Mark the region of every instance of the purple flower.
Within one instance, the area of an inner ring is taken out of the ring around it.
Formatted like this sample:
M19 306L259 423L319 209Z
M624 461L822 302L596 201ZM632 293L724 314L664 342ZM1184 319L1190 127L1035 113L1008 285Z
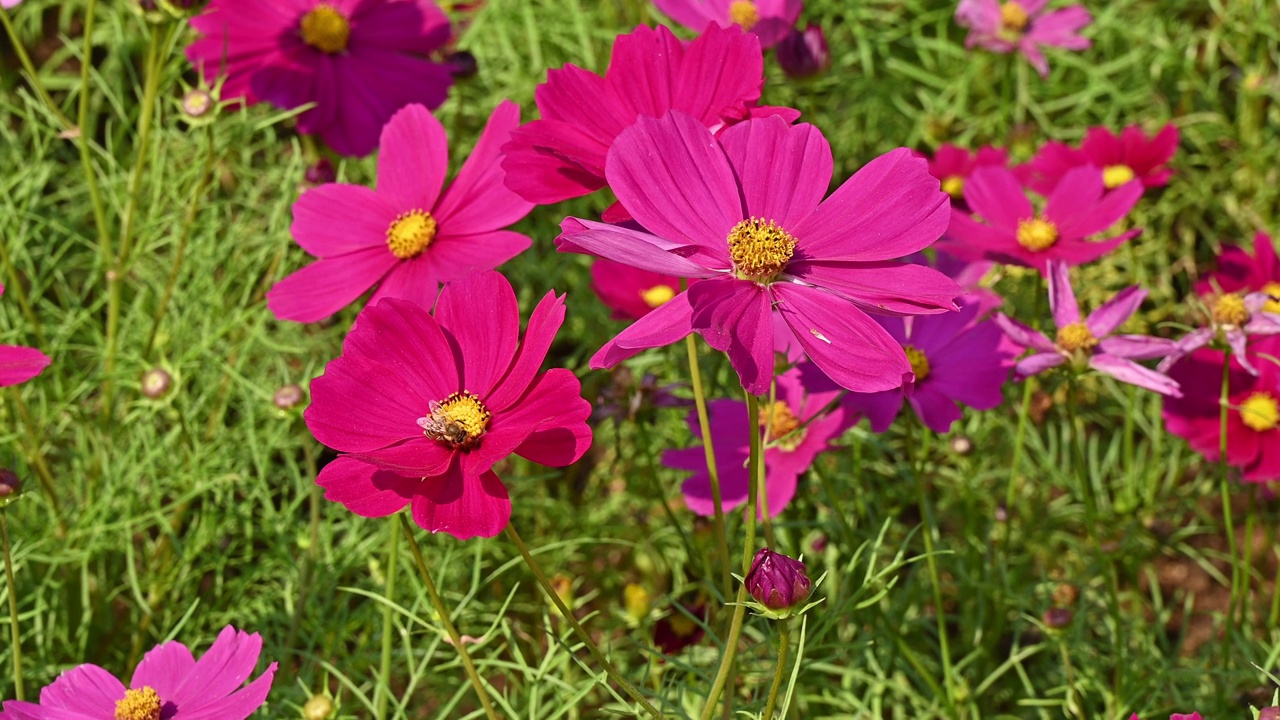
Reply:
M1083 50L1091 47L1091 41L1078 33L1092 22L1092 17L1082 5L1075 5L1045 13L1048 0L961 0L957 8L955 17L958 24L970 30L965 42L967 49L978 45L997 53L1021 52L1042 77L1047 77L1049 70L1048 63L1041 50L1041 46L1059 47L1072 50Z
M1173 397L1181 397L1179 384L1162 373L1139 365L1132 361L1162 358L1175 350L1175 344L1169 340L1144 336L1112 334L1138 309L1147 292L1136 286L1127 287L1082 320L1070 282L1067 264L1051 261L1048 266L1050 305L1057 329L1056 339L1051 340L1041 333L999 312L994 319L1014 342L1038 351L1016 363L1016 372L1020 380L1070 362L1078 369L1087 366L1127 383Z
M1180 339L1158 367L1163 373L1180 359L1217 340L1225 343L1247 372L1256 376L1258 371L1248 358L1246 347L1251 337L1262 337L1280 334L1280 314L1265 311L1272 300L1268 292L1224 293L1209 299L1209 312L1210 326L1194 330Z
M810 22L803 31L793 29L780 41L776 48L777 61L787 75L793 78L803 78L815 76L829 68L831 63L830 53L822 28Z
M0 345L0 387L5 387L25 382L39 375L51 362L50 358L34 348L22 346ZM4 291L4 287L0 284L0 296Z
M761 46L767 49L777 43L794 25L802 10L802 0L653 0L659 10L677 22L696 32L701 32L711 24L724 28L736 26L758 38Z
M812 582L808 576L805 563L763 547L756 555L744 582L748 591L755 600L771 610L777 611L794 608L808 598L812 589Z

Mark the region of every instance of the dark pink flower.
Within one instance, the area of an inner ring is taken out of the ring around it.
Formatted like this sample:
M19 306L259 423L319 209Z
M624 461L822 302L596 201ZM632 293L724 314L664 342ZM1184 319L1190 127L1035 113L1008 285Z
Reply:
M1101 241L1088 241L1090 237L1104 232L1127 214L1143 194L1142 184L1135 180L1105 194L1101 175L1091 168L1076 168L1068 172L1047 199L1042 210L1038 212L1012 171L997 167L982 167L974 171L965 185L965 199L972 214L953 208L945 239L940 245L947 251L966 261L983 259L1035 268L1046 274L1049 261L1063 262L1072 266L1094 261L1142 231L1135 229Z
M713 26L686 46L665 27L642 27L615 40L610 64L604 78L574 65L548 71L548 79L534 91L541 118L516 130L503 150L507 185L524 198L543 205L588 194L605 186L605 157L616 137L642 117L660 117L673 108L689 114L711 129L748 117L759 98L763 82L763 60L758 39L733 28L726 30ZM794 120L799 114L792 112L788 118Z
M756 424L764 433L767 423L768 443L764 455L766 473L765 492L769 514L775 517L789 504L795 493L799 477L813 462L817 455L833 448L829 443L853 424L853 416L838 404L829 414L819 414L842 394L839 389L808 392L801 383L802 368L795 368L777 377L776 400L772 408L764 407ZM720 479L723 509L727 511L743 505L748 499L750 480L747 465L749 455L750 433L746 402L719 398L708 403L713 448ZM662 462L665 466L693 473L682 485L687 506L696 513L707 517L715 512L703 447L664 451ZM690 412L687 422L695 437L702 438L696 412Z
M519 122L519 106L506 100L494 110L475 147L449 188L442 190L448 166L448 142L442 123L419 104L399 110L383 130L378 165L377 190L349 184L328 184L306 191L294 205L293 237L304 250L320 259L278 282L267 295L268 306L278 318L310 323L328 317L376 286L370 305L385 297L409 299L429 308L435 300L438 284L476 271L493 269L531 246L528 236L502 229L524 217L533 207L505 187L499 165L499 149Z
M1135 179L1139 180L1145 188L1159 187L1167 184L1172 172L1167 166L1176 152L1179 140L1178 129L1171 124L1166 124L1157 134L1149 139L1138 125L1127 126L1119 136L1103 126L1090 128L1079 149L1057 141L1047 142L1027 166L1029 187L1043 195L1049 195L1067 171L1080 166L1091 166L1102 175L1104 187L1109 190L1119 187Z
M592 289L604 304L612 310L614 319L637 320L669 301L682 291L680 278L637 268L621 263L603 259L596 259L591 267Z
M191 25L202 37L187 47L186 55L210 86L224 76L223 99L243 98L250 103L265 101L286 110L316 103L297 117L298 130L305 134L318 134L335 151L345 155L366 155L375 148L381 127L401 108L414 102L434 109L444 101L453 79L448 68L425 57L449 41L449 20L432 0L294 0L268 3L261 0L211 0L204 13L191 19Z
M946 433L962 415L961 404L980 410L991 410L1004 402L1003 386L1014 363L1015 351L1005 342L1000 328L992 321L975 322L981 308L971 304L959 312L909 318L883 318L877 319L903 347L911 364L915 380L910 387L868 394L850 393L844 400L853 410L869 419L873 432L884 432L897 416L905 399L924 424L936 432Z
M962 307L977 306L978 312L974 319L976 321L985 317L992 312L1002 307L1004 300L998 293L981 283L996 263L984 260L970 261L963 260L943 250L937 250L933 259L929 260L922 252L917 254L909 260L936 269L955 281L965 293L955 300Z
M1255 236L1253 244L1253 256L1238 246L1226 246L1218 259L1218 269L1197 284L1196 290L1202 297L1221 293L1264 292L1272 299L1263 307L1262 312L1280 313L1280 262L1272 237L1259 231Z
M100 666L85 664L64 672L50 685L42 689L39 703L5 701L0 720L149 720L157 718L168 720L245 720L265 703L278 664L273 663L256 679L244 686L256 667L263 641L258 634L247 634L227 625L209 649L197 662L187 647L177 642L166 642L149 651L137 666L128 687Z
M1240 362L1243 356L1232 354L1230 358L1231 368L1228 379L1227 463L1242 469L1245 481L1264 482L1280 480L1280 367L1276 361L1280 354L1280 338L1272 337L1256 341L1247 348L1258 371L1251 375ZM1165 398L1163 415L1168 431L1187 440L1190 447L1212 462L1219 459L1221 433L1220 416L1224 352L1203 348L1180 360L1170 368L1169 375L1182 385L1182 398Z
M1174 341L1146 336L1113 334L1138 310L1147 293L1136 285L1124 289L1085 318L1081 316L1070 282L1067 264L1050 262L1048 275L1049 301L1057 332L1053 339L999 312L994 319L1014 342L1035 352L1016 363L1016 374L1022 379L1070 363L1078 370L1088 367L1121 381L1165 395L1177 397L1180 393L1178 383L1161 373L1139 365L1133 361L1164 358L1176 349Z
M1006 149L990 146L983 146L975 152L950 144L943 144L929 160L929 173L940 181L942 189L951 197L953 204L964 201L965 182L975 169L988 166L1007 167L1008 158Z
M1184 356L1212 343L1225 344L1239 360L1246 371L1256 374L1257 370L1245 350L1251 338L1280 335L1280 314L1264 310L1274 301L1266 292L1254 292L1246 295L1239 293L1222 293L1208 299L1208 326L1193 330L1178 340L1173 352L1169 353L1158 369L1163 372Z
M718 140L694 117L674 111L660 119L642 118L619 137L609 155L606 174L621 203L648 233L567 217L557 242L561 250L587 253L657 272L701 280L618 335L592 358L592 367L610 367L644 349L669 344L696 330L716 349L727 352L746 389L756 395L767 391L774 364L775 335L773 314L776 309L809 357L842 387L858 391L875 391L899 387L911 370L900 346L865 313L908 315L952 310L960 287L936 270L892 260L925 248L938 237L946 224L947 202L922 160L900 148L870 162L824 201L833 166L829 144L811 124L791 125L779 117L750 120L726 129Z
M592 411L574 374L565 368L538 372L564 316L563 298L549 292L534 310L521 343L519 310L512 286L501 274L488 270L444 285L432 315L417 303L388 298L365 309L344 341L343 355L329 363L324 375L311 382L312 403L303 416L318 441L345 454L323 468L316 482L326 489L325 497L364 517L382 517L411 505L414 521L425 529L465 538L496 535L506 526L512 507L505 487L491 467L513 453L542 465L565 466L579 459L591 443L591 432L585 421Z
M970 31L966 39L966 47L971 48L977 45L998 53L1021 52L1042 77L1047 77L1049 70L1048 63L1041 50L1042 46L1059 47L1072 50L1085 50L1091 46L1091 41L1078 33L1092 22L1092 17L1082 5L1074 5L1045 13L1049 0L961 0L955 14L957 23Z
M39 375L51 362L50 358L34 348L8 345L0 345L0 387L6 387L25 382ZM0 284L0 295L3 295L4 287Z
M762 48L770 48L780 41L794 26L803 8L803 0L653 0L656 7L673 20L696 32L702 32L710 24L725 28L736 26L758 37Z

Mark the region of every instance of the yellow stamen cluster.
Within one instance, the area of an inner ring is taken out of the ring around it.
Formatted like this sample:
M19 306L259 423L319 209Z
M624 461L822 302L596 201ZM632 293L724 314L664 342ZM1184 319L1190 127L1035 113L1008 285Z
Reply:
M1056 338L1056 344L1065 351L1073 353L1082 350L1089 350L1098 345L1099 341L1082 321L1066 325L1059 329Z
M116 703L114 715L114 720L160 720L162 704L157 692L148 685L140 689L127 689L124 698Z
M1275 429L1280 426L1280 404L1276 397L1267 392L1256 392L1249 396L1241 405L1239 409L1241 420L1248 427L1259 432L1263 432Z
M1280 314L1280 282L1272 282L1265 285L1261 291L1271 297L1262 307L1263 312Z
M326 3L321 3L301 18L300 29L302 37L307 44L325 53L334 54L344 51L347 47L350 34L350 23L337 9Z
M924 352L913 346L909 345L904 348L907 358L917 383L922 381L930 374L931 368L930 363Z
M760 410L759 421L761 425L767 427L767 437L770 443L789 450L794 449L803 441L806 431L801 428L802 423L796 416L788 404L781 401L775 401L771 406Z
M1016 238L1019 244L1030 251L1039 252L1046 250L1056 244L1059 238L1057 227L1054 223L1039 217L1021 220L1017 229Z
M1013 0L1009 0L1000 6L1001 23L1004 30L1014 33L1021 33L1027 26L1030 20L1030 16L1023 6Z
M758 8L753 0L736 0L730 4L729 11L729 16L731 21L739 26L745 31L749 31L758 23L760 18Z
M730 232L726 241L738 278L765 283L770 282L783 271L793 255L796 244L795 238L773 221L753 218L739 222Z
M429 247L437 233L438 223L429 212L415 209L409 212L400 214L389 226L386 234L388 249L398 258L404 260L416 257Z
M417 421L427 437L446 443L459 450L471 450L478 446L481 437L486 431L492 415L476 395L464 390L450 395L442 402L431 402L431 414L427 417L421 418Z
M1236 293L1229 293L1218 296L1214 301L1212 307L1212 316L1215 323L1226 326L1241 326L1248 322L1250 314L1242 296Z
M952 175L945 178L941 183L941 189L954 199L962 199L965 185L965 181L964 177L957 175Z
M661 306L673 299L676 293L674 289L668 285L662 284L643 290L640 294L644 302L651 308L656 308Z
M1136 176L1133 169L1126 165L1120 164L1108 166L1103 169L1103 182L1106 189L1113 189L1132 181Z

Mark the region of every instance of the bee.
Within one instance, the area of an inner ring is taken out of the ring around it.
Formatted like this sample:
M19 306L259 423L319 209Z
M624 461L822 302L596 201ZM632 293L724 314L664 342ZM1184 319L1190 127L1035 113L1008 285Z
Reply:
M456 446L461 446L467 444L469 437L465 428L461 425L453 420L449 420L440 432L440 438Z
M427 437L436 440L446 442L456 447L466 446L471 440L465 427L451 417L440 402L432 401L429 406L431 412L429 416L421 418L417 421Z

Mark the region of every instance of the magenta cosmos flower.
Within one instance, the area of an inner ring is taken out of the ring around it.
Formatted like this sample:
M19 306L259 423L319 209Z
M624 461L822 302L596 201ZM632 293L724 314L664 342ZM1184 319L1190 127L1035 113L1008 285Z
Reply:
M824 201L833 168L830 146L818 130L809 124L791 125L777 116L750 120L726 129L718 141L695 117L674 111L659 119L643 118L620 135L609 155L605 174L623 206L648 233L575 218L565 219L557 243L562 251L584 252L660 273L701 280L619 334L591 359L592 368L611 367L643 349L667 345L697 330L715 349L727 352L744 388L757 395L766 392L773 372L775 340L773 313L778 312L808 356L840 386L859 392L901 387L911 368L899 344L864 312L905 315L953 310L961 288L939 272L917 265L890 261L929 246L945 228L948 202L922 160L901 148L871 161Z
M685 45L665 27L641 27L615 40L610 64L604 78L574 65L548 71L548 80L536 88L535 97L542 118L514 131L511 142L503 148L507 185L532 203L547 204L591 193L605 186L605 156L617 136L641 117L660 117L672 108L689 114L707 127L718 128L749 116L760 96L763 80L763 60L758 39L733 28L710 27L693 41ZM799 114L789 110L788 119L794 120Z
M1181 358L1216 341L1227 346L1238 358L1246 371L1256 375L1257 371L1245 350L1251 338L1280 335L1280 313L1265 311L1274 300L1267 292L1254 292L1246 295L1239 293L1222 293L1207 299L1209 326L1193 330L1178 340L1173 351L1165 358L1159 369L1165 371Z
M767 432L765 493L770 517L779 514L793 499L799 477L813 462L817 455L832 448L830 442L845 431L856 417L838 404L826 415L819 414L842 394L839 389L808 392L801 383L802 368L795 368L777 377L776 399L771 408L763 407L757 420L762 433ZM750 451L750 433L746 402L722 399L710 401L708 407L713 447L720 479L723 510L728 511L743 505L749 499L750 479L747 465ZM661 462L668 467L693 473L681 486L688 506L696 514L708 516L715 513L704 449L697 447L665 451ZM696 411L688 415L688 424L695 437L702 438Z
M974 171L965 185L964 195L971 214L953 207L944 247L959 258L972 261L981 259L1036 268L1046 275L1049 261L1063 262L1072 266L1093 261L1140 233L1142 229L1134 229L1101 241L1089 241L1090 237L1104 232L1127 214L1142 195L1143 187L1136 179L1110 192L1105 192L1102 177L1091 168L1077 168L1069 171L1048 197L1042 210L1037 211L1012 171L997 167L982 167Z
M669 301L682 291L680 278L637 268L621 263L597 258L590 269L592 289L606 306L612 310L614 319L637 320Z
M513 453L542 465L565 466L577 461L591 444L591 432L585 421L592 411L574 374L565 368L538 372L564 316L563 298L549 292L535 309L520 343L520 312L512 286L501 274L488 270L444 285L432 315L416 303L388 298L363 310L343 344L343 355L329 363L324 374L311 383L312 403L303 416L317 440L345 454L323 468L316 482L326 489L325 497L364 517L382 517L411 505L414 521L429 532L445 532L461 539L499 534L508 522L512 508L506 489L491 467Z
M1000 327L991 321L976 322L982 309L977 305L967 305L960 312L910 318L879 318L880 322L903 347L910 362L915 379L910 387L868 394L850 393L844 401L854 410L868 418L873 432L885 432L897 416L905 399L925 425L936 432L945 433L962 417L961 404L980 410L992 410L1003 402L1003 388L1016 354L1004 340Z
M701 32L710 24L725 28L736 26L758 37L762 48L768 48L778 43L793 28L803 8L803 0L653 0L659 10L677 22L696 32Z
M519 106L505 100L492 114L475 147L450 187L441 192L449 162L446 132L440 122L422 106L410 105L397 113L383 130L378 163L377 190L346 184L328 184L306 191L294 205L293 237L304 250L320 259L278 282L267 295L268 306L278 318L308 323L329 317L377 285L371 304L385 297L409 299L429 308L434 303L439 282L452 280L476 271L493 269L531 246L528 236L502 229L524 217L533 207L503 185L499 149L519 122Z
M1177 348L1173 341L1145 336L1113 334L1138 310L1147 293L1137 286L1128 287L1082 319L1070 281L1067 264L1051 262L1048 274L1050 308L1057 328L1056 337L1052 340L1041 333L1001 313L994 318L1013 342L1036 352L1016 363L1016 372L1020 379L1069 363L1078 371L1088 367L1113 377L1117 380L1169 396L1179 396L1178 384L1165 375L1137 364L1134 360L1148 360L1166 357Z
M1140 180L1144 188L1160 187L1167 184L1172 172L1167 166L1176 152L1179 140L1178 129L1171 124L1166 124L1157 134L1150 138L1136 125L1127 126L1119 136L1103 126L1090 128L1078 149L1057 141L1046 143L1028 165L1030 176L1028 183L1032 189L1047 196L1068 170L1082 166L1091 166L1102 175L1104 187L1109 190L1119 187L1135 179Z
M7 387L25 382L39 375L51 362L50 358L38 350L29 347L6 345L0 345L0 387ZM0 284L0 295L3 295L4 287Z
M1202 720L1201 716L1197 711L1189 714L1174 713L1170 715L1170 720ZM1130 720L1140 720L1139 716L1135 713L1131 715Z
M375 148L382 126L402 107L415 102L434 109L444 102L453 79L447 67L426 58L450 39L448 17L430 0L296 0L265 2L261 0L211 0L204 13L189 21L202 37L187 47L186 55L210 85L224 75L223 98L243 98L250 103L265 101L287 110L315 103L297 117L299 132L319 135L334 151L346 155L366 155Z
M1021 52L1042 77L1047 77L1050 68L1041 47L1058 47L1071 50L1085 50L1091 46L1091 41L1078 33L1092 22L1092 17L1082 5L1074 5L1046 13L1047 0L960 0L955 16L958 24L970 30L965 43L967 48L978 46L999 53Z
M965 182L975 169L988 166L1007 167L1007 153L1006 149L989 146L984 146L975 152L950 144L943 144L929 160L929 172L940 181L942 189L951 197L953 204L964 201Z
M1271 298L1262 308L1263 312L1280 313L1280 262L1272 238L1265 233L1260 232L1255 235L1253 256L1240 247L1226 246L1218 259L1218 270L1196 285L1196 290L1200 295L1205 296L1227 293L1264 292Z
M81 665L63 673L50 685L42 689L39 703L5 701L0 720L191 720L245 720L266 701L277 665L273 663L256 679L246 685L257 664L263 641L258 634L247 634L227 625L209 649L197 662L187 647L177 642L166 642L149 651L137 666L128 687L104 669L92 664Z
M1280 480L1280 367L1275 360L1280 357L1280 338L1272 337L1251 343L1248 350L1258 371L1255 375L1247 372L1241 362L1244 356L1231 354L1228 380L1227 461L1230 465L1241 468L1245 481L1264 482ZM1165 399L1163 413L1166 427L1170 432L1187 440L1190 447L1212 461L1219 460L1220 442L1220 416L1224 353L1206 347L1177 362L1168 374L1182 385L1183 397Z

